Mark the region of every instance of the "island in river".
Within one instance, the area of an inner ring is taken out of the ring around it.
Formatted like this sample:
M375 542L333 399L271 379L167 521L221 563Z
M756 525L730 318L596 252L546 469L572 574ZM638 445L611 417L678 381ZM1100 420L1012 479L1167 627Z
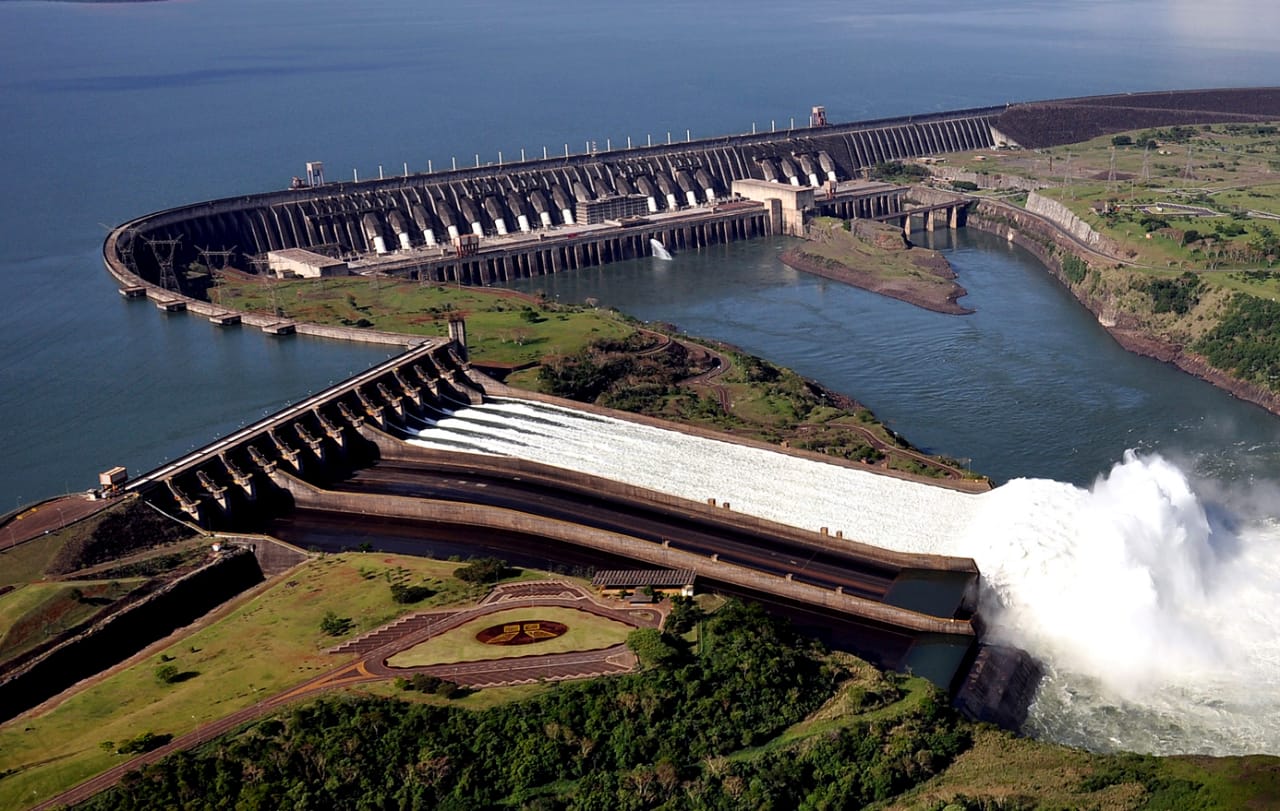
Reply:
M819 217L808 226L805 243L782 254L781 261L796 270L831 279L940 313L963 315L975 312L956 303L967 291L955 282L956 274L945 257L936 251L915 247L905 238L901 229L890 225L864 220L843 221Z

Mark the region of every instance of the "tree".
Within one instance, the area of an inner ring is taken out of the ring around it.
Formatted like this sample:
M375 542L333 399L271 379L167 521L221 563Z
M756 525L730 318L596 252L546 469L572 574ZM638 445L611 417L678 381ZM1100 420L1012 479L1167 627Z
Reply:
M326 634L332 636L340 636L350 631L353 626L353 622L350 618L340 617L333 611L327 611L321 622L320 629Z
M673 639L655 628L642 628L630 633L627 638L627 646L635 653L641 664L647 667L667 667L677 662L681 655L681 651L673 644Z
M510 571L506 561L494 557L474 558L466 565L455 570L453 575L461 580L471 583L493 583L507 576Z
M676 595L671 598L672 609L668 615L664 628L670 633L677 635L686 633L697 625L706 615L692 598Z

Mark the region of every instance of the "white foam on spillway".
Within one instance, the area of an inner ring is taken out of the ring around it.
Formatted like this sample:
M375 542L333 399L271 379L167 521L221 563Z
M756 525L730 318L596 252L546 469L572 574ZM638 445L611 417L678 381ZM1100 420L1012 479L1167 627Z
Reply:
M983 575L982 611L995 636L1025 649L1046 665L1047 675L1029 719L1029 728L1040 737L1101 749L1128 749L1161 753L1280 753L1280 630L1271 613L1280 603L1280 524L1230 492L1218 498L1214 508L1232 520L1211 519L1188 476L1164 458L1128 455L1089 490L1050 480L1019 479L977 496L850 468L539 403L503 400L459 411L409 442L456 451L462 443L485 453L513 456L616 480L700 502L713 498L742 512L807 529L842 530L846 538L898 550L974 557Z
M968 522L973 498L957 492L732 443L708 439L632 422L518 401L500 401L461 411L439 424L444 428L466 423L467 430L485 434L481 441L468 432L467 440L487 450L628 483L699 502L712 498L741 512L816 531L824 526L849 538L914 552L936 549ZM493 414L528 430L515 434L493 426ZM525 444L517 448L505 444L510 436ZM427 443L436 429L424 429L420 434Z

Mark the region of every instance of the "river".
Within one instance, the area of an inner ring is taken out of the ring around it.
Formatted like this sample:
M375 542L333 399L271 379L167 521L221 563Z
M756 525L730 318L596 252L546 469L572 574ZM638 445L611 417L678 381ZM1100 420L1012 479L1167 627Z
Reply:
M1272 41L1280 10L1266 0L1180 0L953 3L940 0L867 9L827 0L786 8L756 0L656 1L637 8L577 0L537 4L492 0L446 6L402 0L363 4L327 0L203 0L132 4L77 4L16 0L0 3L0 152L8 190L0 212L0 275L5 287L0 342L0 512L42 496L87 488L111 464L143 471L387 355L385 348L267 337L246 329L222 329L119 298L101 268L100 245L107 226L170 205L284 187L308 160L325 160L331 178L437 168L536 151L691 133L694 137L786 125L823 103L831 120L842 121L1065 96L1152 89L1278 83L1280 56ZM637 290L610 299L638 314L741 345L859 398L913 441L931 450L963 457L999 480L1031 475L1087 484L1135 447L1178 457L1206 489L1237 490L1276 479L1276 420L1163 366L1126 355L1025 256L972 234L948 250L978 314L949 320L778 267L772 241L714 249L657 268L644 264L605 269ZM715 291L684 286L694 265L723 282Z

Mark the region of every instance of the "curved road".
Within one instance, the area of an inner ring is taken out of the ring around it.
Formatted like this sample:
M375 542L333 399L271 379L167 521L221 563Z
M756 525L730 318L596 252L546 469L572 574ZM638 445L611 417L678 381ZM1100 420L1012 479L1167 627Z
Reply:
M605 649L412 668L389 668L384 662L391 656L475 618L523 606L557 605L587 611L638 627L658 627L665 614L650 607L638 611L614 608L597 603L578 588L563 583L567 590L581 594L582 598L536 596L482 603L478 606L451 613L440 621L392 635L387 641L359 658L176 738L165 745L121 763L33 807L33 811L71 806L115 785L125 774L156 762L177 751L191 749L271 713L290 702L339 688L421 672L436 675L463 685L477 687L603 675L630 671L636 661L625 645L616 645Z

